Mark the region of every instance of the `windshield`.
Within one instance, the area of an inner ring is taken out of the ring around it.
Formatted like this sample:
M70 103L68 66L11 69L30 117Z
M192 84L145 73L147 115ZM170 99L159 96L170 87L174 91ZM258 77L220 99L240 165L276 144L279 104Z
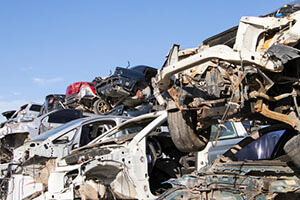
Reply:
M32 140L33 141L42 141L53 135L54 135L59 132L65 129L67 129L77 123L84 120L84 118L79 119L75 120L74 120L60 126L54 129L48 131L44 133L38 137Z

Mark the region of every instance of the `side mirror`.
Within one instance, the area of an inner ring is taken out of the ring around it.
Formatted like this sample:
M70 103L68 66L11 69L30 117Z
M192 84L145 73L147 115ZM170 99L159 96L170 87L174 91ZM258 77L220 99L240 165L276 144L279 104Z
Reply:
M69 137L65 135L66 136L63 136L59 138L58 138L52 142L55 144L64 144L69 142Z
M77 143L76 143L72 145L71 150L75 149L79 147Z

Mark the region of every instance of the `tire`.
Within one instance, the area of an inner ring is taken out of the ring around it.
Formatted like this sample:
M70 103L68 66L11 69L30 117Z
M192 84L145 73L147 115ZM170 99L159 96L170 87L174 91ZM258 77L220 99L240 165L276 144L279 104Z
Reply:
M110 105L105 101L101 99L96 100L93 104L93 111L95 114L99 114L102 115L110 110Z
M168 125L171 136L173 142L177 148L179 150L183 152L193 152L200 151L204 149L207 143L206 139L200 136L200 138L195 132L195 130L194 125L192 121L192 116L190 111L186 112L178 111L174 111L176 112L169 111L168 114Z
M297 135L293 137L284 145L284 150L289 157L298 168L300 168L300 153L299 155L300 149L300 135Z

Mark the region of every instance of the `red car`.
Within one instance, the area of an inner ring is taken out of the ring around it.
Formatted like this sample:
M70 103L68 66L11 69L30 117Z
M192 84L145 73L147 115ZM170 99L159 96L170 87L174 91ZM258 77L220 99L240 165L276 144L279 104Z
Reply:
M67 87L66 92L66 96L65 105L69 108L77 109L81 109L87 111L93 112L97 114L103 114L109 110L110 108L108 104L104 101L100 99L99 98L95 93L94 84L94 82L75 82Z

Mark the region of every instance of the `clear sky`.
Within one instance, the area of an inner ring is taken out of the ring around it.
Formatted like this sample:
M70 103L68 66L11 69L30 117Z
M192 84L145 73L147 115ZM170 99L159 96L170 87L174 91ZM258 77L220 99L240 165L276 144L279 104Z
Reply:
M258 16L275 10L290 1L280 0L216 0L212 1L198 0L179 1L175 0L154 0L150 1L134 0L115 0L108 1L94 0L0 0L0 66L1 72L0 112L12 109L16 109L22 104L29 102L43 102L45 96L52 93L64 93L67 86L73 82L82 81L89 81L98 76L107 76L117 66L126 66L129 60L132 66L142 64L160 68L170 47L175 43L180 44L182 48L197 47L204 39L238 24L241 16Z

